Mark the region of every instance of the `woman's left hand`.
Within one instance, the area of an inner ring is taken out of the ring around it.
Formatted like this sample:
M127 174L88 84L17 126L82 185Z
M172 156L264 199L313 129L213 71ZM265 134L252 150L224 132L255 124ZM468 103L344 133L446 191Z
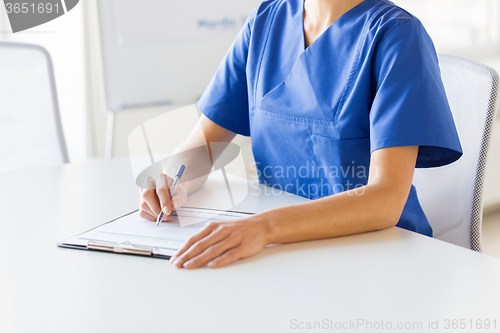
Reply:
M218 222L211 222L188 240L177 253L170 260L171 264L179 268L183 268L192 269L200 267L206 264L211 268L217 268L225 266L239 259L247 258L257 254L268 244L269 227L265 220L257 216L241 219L241 220Z

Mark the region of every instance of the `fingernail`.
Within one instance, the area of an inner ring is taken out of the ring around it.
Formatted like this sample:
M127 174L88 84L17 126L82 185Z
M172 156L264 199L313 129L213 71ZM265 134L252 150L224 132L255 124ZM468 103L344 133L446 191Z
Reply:
M209 262L208 264L208 268L209 267L211 268L215 266L215 262L211 261L213 262Z
M165 206L163 209L164 214L169 215L170 213L168 209L168 206Z
M193 262L192 261L188 261L184 263L183 267L188 268L192 266L193 266Z

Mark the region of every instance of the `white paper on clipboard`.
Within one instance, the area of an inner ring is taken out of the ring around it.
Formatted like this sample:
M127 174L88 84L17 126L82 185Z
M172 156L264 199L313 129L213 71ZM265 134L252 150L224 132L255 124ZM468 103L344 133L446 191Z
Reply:
M174 222L163 222L157 226L155 222L149 221L140 217L137 211L100 226L77 236L71 238L59 244L63 247L82 247L88 249L93 249L88 244L98 244L101 250L106 250L117 253L129 253L133 250L138 254L169 257L175 253L182 245L188 239L208 223L214 221L227 221L247 217L252 214L240 212L197 208L183 207L173 214Z

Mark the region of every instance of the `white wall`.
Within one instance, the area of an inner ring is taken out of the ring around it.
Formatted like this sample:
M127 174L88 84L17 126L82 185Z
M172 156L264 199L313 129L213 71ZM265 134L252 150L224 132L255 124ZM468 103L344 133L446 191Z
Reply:
M71 162L83 161L87 159L86 105L87 101L86 94L85 74L86 70L85 65L83 12L83 7L80 2L74 9L54 20L26 31L13 34L8 23L3 1L0 5L0 38L15 41L38 44L44 46L50 53L53 61L60 109L63 126Z
M88 91L90 92L88 101L89 109L89 133L90 139L89 152L95 158L104 158L105 154L106 128L106 108L104 98L104 89L102 73L101 53L99 35L99 25L97 11L96 0L85 0L85 12L84 14L88 33L87 46L87 56L89 65L91 69L89 73ZM185 104L180 104L150 108L132 109L117 113L116 120L114 140L114 152L113 157L115 158L128 156L128 137L131 132L142 123L150 119L169 111L194 103L195 101ZM253 160L249 138L239 137L235 140L242 148L244 152L246 160ZM255 174L251 172L247 173L243 170L228 170L226 171L255 178ZM175 132L168 135L177 135Z

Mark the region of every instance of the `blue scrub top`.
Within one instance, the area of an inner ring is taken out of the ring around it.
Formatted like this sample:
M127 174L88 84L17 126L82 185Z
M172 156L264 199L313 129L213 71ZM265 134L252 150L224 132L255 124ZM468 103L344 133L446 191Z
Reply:
M383 0L365 0L338 19L306 49L304 39L303 24L304 0L274 0L263 2L248 18L242 30L228 52L198 104L201 111L215 123L238 134L250 136L260 182L295 194L314 199L361 187L367 183L371 151L396 146L420 146L416 167L436 167L452 163L463 154L442 82L436 52L430 38L419 20L391 2ZM398 226L432 237L432 230L419 204L415 187L412 187Z

